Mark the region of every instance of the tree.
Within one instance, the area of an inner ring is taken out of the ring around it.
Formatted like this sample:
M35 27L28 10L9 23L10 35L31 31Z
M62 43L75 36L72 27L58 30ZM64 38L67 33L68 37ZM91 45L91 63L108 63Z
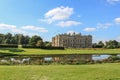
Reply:
M114 47L114 48L118 48L119 44L120 43L115 40L113 40L112 43Z
M0 34L0 44L3 44L3 39L4 41L3 37L4 39L4 34Z
M13 38L13 44L18 44L19 38L19 34L15 34Z
M33 46L37 46L36 45L39 40L41 40L43 39L39 36L35 35L34 37L33 35L29 41L29 44Z
M45 41L44 44L45 47L51 47L51 45L52 47L51 42Z
M43 41L42 40L38 40L36 44L37 47L42 47L43 45Z
M97 42L99 43L93 43L92 46L94 48L103 48L104 47L104 43L101 41Z
M23 36L23 40L22 43L26 45L27 44L29 44L30 37L28 36Z
M120 43L119 41L118 46L120 49Z
M97 44L98 43L93 43L92 46L92 48L96 48Z
M4 35L4 39L3 43L6 44L12 44L12 34L10 33L6 33L8 34Z
M13 43L16 44L23 44L24 38L23 40L24 35L22 34L15 34L13 38Z
M41 37L36 35L35 35L31 37L30 37L26 35L26 36L22 34L16 34L12 35L11 33L6 33L8 34L0 34L0 44L15 44L28 45L29 44L33 46L37 46L40 45L38 46L43 45L43 42Z
M18 34L18 44L23 44L23 34Z
M99 41L98 44L99 48L103 48L104 47L104 43L101 41Z
M118 42L115 40L111 40L107 42L106 43L105 48L109 48L112 49L120 47L119 46L119 42Z

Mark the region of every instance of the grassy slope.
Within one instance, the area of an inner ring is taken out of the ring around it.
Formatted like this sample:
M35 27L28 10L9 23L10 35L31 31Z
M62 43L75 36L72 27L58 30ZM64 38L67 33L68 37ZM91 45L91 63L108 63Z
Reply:
M120 63L110 63L112 64L108 63L110 64L102 64L86 65L52 65L36 66L32 65L34 66L0 66L0 80L120 80Z
M22 54L120 54L120 49L72 49L58 50L50 50L36 49L25 49L23 48L19 49L15 48L17 49L9 48L5 48L7 49L0 49L0 53L7 53Z

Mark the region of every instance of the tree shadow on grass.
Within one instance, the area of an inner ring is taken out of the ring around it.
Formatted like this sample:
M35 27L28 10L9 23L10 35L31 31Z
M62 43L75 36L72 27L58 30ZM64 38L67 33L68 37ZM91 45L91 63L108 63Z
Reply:
M18 56L18 54L10 53L8 53L0 52L0 57L5 56Z

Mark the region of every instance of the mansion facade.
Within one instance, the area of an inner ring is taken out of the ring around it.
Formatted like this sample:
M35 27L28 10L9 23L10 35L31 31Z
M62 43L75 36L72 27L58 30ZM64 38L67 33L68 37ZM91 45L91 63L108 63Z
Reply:
M72 48L91 48L92 46L92 36L90 35L84 35L78 34L72 33L74 34L62 34L56 35L56 36L52 38L52 46L59 47Z

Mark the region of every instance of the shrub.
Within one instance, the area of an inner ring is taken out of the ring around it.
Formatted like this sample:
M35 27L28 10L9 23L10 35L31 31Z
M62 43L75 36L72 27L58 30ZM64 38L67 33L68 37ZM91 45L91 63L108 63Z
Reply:
M18 48L18 45L14 44L0 44L0 48Z
M55 50L64 50L64 47L59 47L47 46L49 47L45 46L47 47L43 46L35 46L27 45L23 45L22 48L38 48L42 49Z

